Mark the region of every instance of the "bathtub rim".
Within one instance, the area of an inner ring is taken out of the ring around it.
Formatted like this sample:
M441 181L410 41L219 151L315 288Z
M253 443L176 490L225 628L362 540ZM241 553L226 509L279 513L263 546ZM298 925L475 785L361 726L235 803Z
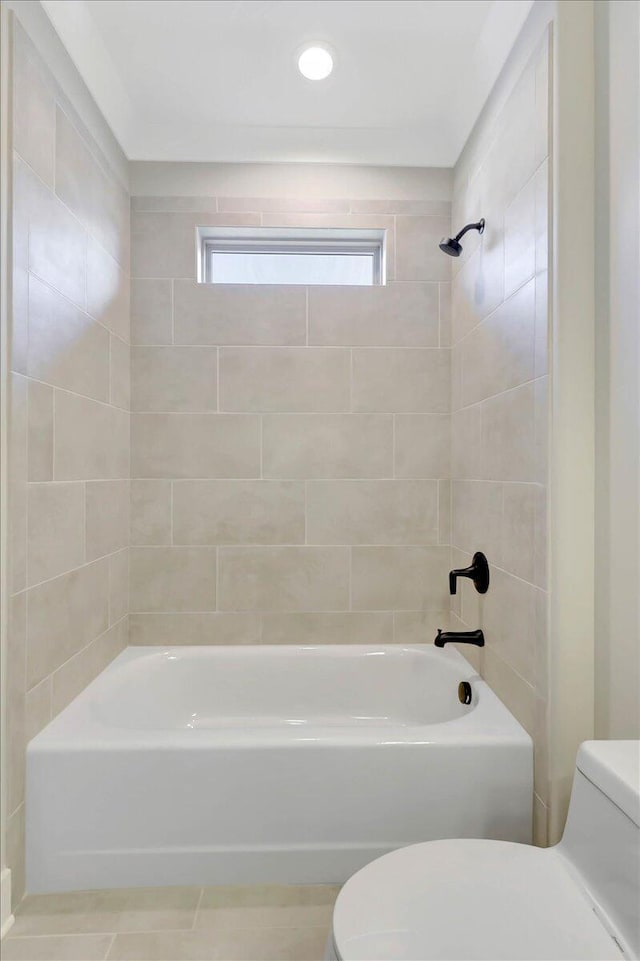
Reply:
M461 653L455 648L436 649L432 644L396 644L382 645L342 644L302 645L218 645L128 646L40 732L28 743L28 754L41 751L138 750L169 749L191 750L219 748L280 747L284 745L302 749L343 746L466 743L472 738L484 744L506 741L532 744L532 739L525 729ZM166 727L147 728L112 725L98 718L92 708L92 700L101 688L109 685L120 668L141 658L173 652L208 657L229 653L242 658L302 653L326 657L382 651L391 654L416 653L445 662L460 671L460 680L468 680L472 685L474 700L471 709L456 718L424 724L409 724L324 726L320 724L296 728L283 725L273 726L212 727L193 729Z

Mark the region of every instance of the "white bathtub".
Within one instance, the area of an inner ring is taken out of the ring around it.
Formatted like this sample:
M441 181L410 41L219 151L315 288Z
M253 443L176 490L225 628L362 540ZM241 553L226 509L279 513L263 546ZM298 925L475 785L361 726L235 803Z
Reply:
M29 892L144 885L340 882L376 856L412 842L455 836L487 837L527 842L531 840L532 746L530 738L462 656L450 648L323 646L128 648L29 745L27 759L27 857ZM456 690L461 679L470 680L474 697L469 707L461 705Z

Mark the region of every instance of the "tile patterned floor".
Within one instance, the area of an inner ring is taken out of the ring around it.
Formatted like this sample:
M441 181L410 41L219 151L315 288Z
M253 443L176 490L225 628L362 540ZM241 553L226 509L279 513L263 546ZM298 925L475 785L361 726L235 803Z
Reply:
M322 961L333 908L340 886L263 886L258 887L176 888L113 890L27 897L17 910L15 924L2 944L1 961Z

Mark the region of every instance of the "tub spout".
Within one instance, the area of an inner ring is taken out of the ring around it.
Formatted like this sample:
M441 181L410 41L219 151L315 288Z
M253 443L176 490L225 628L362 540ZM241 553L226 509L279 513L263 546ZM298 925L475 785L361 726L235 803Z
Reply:
M448 643L456 642L457 643L467 643L482 647L485 643L483 631L481 629L465 632L448 631L444 632L440 628L434 641L435 646L439 647L443 647Z

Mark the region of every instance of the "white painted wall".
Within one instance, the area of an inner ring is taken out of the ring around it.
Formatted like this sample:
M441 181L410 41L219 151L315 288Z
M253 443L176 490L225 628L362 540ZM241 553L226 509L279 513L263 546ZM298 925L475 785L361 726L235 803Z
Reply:
M596 6L596 122L597 150L596 269L597 320L596 384L597 388L596 591L596 734L601 737L640 737L640 447L640 0L598 0Z
M594 483L595 467L594 312L594 61L593 3L558 3L554 27L554 83L552 260L553 264L551 349L552 387L550 418L550 515L549 704L549 843L556 843L563 830L579 744L594 734Z

